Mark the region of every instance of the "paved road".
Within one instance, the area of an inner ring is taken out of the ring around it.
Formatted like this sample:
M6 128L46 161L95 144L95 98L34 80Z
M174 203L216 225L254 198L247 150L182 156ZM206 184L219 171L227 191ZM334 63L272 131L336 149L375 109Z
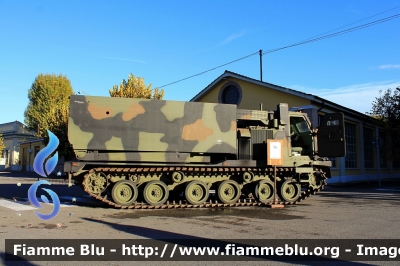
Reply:
M21 176L8 177L0 173L0 239L7 239L121 239L180 239L191 238L200 240L205 239L212 241L226 239L400 239L399 225L400 221L399 205L400 201L400 182L385 182L381 189L370 184L342 187L331 187L295 206L287 206L282 210L257 207L248 207L217 209L181 209L159 210L122 210L110 208L87 197L78 186L68 187L66 183L57 180L49 187L59 195L62 205L60 212L53 220L43 221L34 215L34 210L27 198L27 190L33 182L37 181L36 177L25 178ZM65 262L51 262L13 263L4 261L5 242L0 240L0 263L7 265L61 265L72 264ZM133 262L73 262L74 265L131 265ZM140 262L141 265L187 265L188 262L163 262ZM279 261L259 261L247 262L246 265L281 265L286 264ZM191 262L192 265L226 265L226 262ZM52 204L45 204L45 210L40 213L51 212ZM397 263L379 262L373 264L386 265L396 265ZM232 265L243 265L245 262L228 262ZM335 262L330 265L335 265L340 262Z

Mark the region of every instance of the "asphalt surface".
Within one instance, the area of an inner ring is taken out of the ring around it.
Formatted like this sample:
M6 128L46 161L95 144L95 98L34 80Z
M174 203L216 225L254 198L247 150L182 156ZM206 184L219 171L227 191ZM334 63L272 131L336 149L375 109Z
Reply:
M399 210L400 196L400 180L384 180L379 188L377 182L348 184L344 186L329 186L323 191L297 205L287 206L282 210L258 207L250 207L207 209L130 210L123 210L111 208L85 195L79 186L68 187L67 181L60 179L53 179L48 187L57 193L61 201L60 213L50 221L39 220L27 198L27 192L32 183L38 180L38 175L31 173L0 173L0 239L185 239L206 240L212 243L226 239L240 240L251 239L263 239L272 241L278 239L400 239L400 214ZM162 262L157 261L139 262L41 262L37 261L13 262L5 261L5 242L1 240L0 245L0 265L129 265L133 263L143 265L188 265L227 265L286 265L290 264L303 265L321 265L322 262L295 262L285 263L282 258L268 261L215 262L211 261L181 262ZM334 261L324 264L331 265L398 265L397 262L348 262ZM45 209L40 213L51 212L52 204L45 204ZM9 207L10 202L17 204ZM18 207L26 210L14 209Z

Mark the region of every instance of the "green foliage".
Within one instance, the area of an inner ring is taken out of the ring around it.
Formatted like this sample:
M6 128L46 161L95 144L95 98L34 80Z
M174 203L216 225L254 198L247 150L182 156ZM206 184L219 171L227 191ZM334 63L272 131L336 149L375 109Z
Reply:
M114 85L112 90L108 90L111 97L135 98L139 98L152 99L162 100L164 96L164 90L160 90L156 87L153 91L151 88L152 85L146 86L144 82L144 78L136 77L132 74L129 74L127 82L125 78L120 85Z
M0 156L2 152L5 148L4 141L4 140L2 136L2 134L0 134Z
M388 89L382 93L382 91L379 92L380 96L375 98L372 104L372 108L370 114L374 117L381 121L382 124L391 137L391 147L389 153L391 160L400 160L400 86L393 91L390 89Z
M47 131L48 129L52 132L59 138L60 142L58 149L60 156L66 156L68 159L72 154L72 150L70 147L67 136L67 132L69 109L69 96L74 93L69 80L67 77L61 75L47 74L39 74L28 91L29 104L25 112L25 123L29 128L31 130L37 132L37 136L48 140Z

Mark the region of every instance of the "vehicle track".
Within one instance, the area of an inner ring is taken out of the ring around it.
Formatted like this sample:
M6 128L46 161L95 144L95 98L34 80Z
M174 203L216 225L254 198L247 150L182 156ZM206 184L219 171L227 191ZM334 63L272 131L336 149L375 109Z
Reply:
M129 206L123 206L115 203L110 200L107 195L102 196L91 192L86 185L86 179L92 172L103 173L111 172L130 173L149 173L156 172L171 173L175 171L204 172L202 171L233 173L248 171L263 171L269 173L273 173L273 168L241 168L233 167L235 168L221 167L145 167L123 168L115 168L103 167L101 168L96 168L92 169L85 174L82 183L84 191L96 199L116 208L127 209L166 209L189 208L208 208L231 207L254 206L269 206L273 204L273 199L268 202L260 202L252 198L240 199L236 202L231 204L221 203L216 200L214 202L211 200L202 204L198 205L189 204L186 200L177 200L169 201L159 206L155 206L142 202L135 202ZM297 200L293 202L284 202L277 196L276 204L285 205L293 205L298 203L317 193L325 187L322 185L318 188L314 189L310 187L306 190L301 192L301 194ZM278 174L285 172L292 171L292 168L280 167L276 169Z

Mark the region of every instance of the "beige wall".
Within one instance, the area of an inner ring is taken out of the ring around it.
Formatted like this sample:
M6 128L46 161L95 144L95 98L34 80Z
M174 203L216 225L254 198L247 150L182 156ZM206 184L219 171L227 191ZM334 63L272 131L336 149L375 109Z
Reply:
M251 83L233 78L228 78L230 79L219 83L212 89L206 94L196 101L203 102L209 102L218 103L218 98L219 92L222 86L226 83L230 81L236 82L241 87L242 93L242 100L238 107L240 109L246 109L259 110L261 102L263 105L263 110L275 110L279 103L288 103L289 107L304 106L311 104L310 100L297 96L264 87L257 84Z
M22 141L26 141L30 139L35 138L34 133L29 131L23 124L17 121L1 124L0 125L0 132L3 136L5 147L3 152L3 156L7 156L5 168L6 171L13 170L19 170L19 143ZM0 158L2 155L0 152Z
M33 165L34 159L38 151L39 151L45 147L43 141L34 141L36 142L25 143L21 143L19 147L19 170L26 171L33 171ZM38 150L34 148L38 146ZM31 149L31 152L28 151Z
M206 93L195 101L218 103L218 99L221 88L231 82L240 86L242 93L241 101L237 108L244 109L259 110L261 102L263 105L263 110L275 110L278 103L288 103L289 107L311 106L310 110L316 115L312 118L313 125L318 123L318 114L324 115L325 113L337 112L337 110L331 110L329 106L322 107L313 105L305 94L304 97L293 95L291 89L287 92L269 88L256 84L259 82L250 82L245 80L228 77L219 82ZM387 177L399 177L400 169L380 168L377 161L376 147L373 152L374 168L365 168L364 161L364 143L363 128L366 127L373 129L373 138L375 139L377 127L375 124L365 124L365 117L345 113L345 122L350 123L355 125L355 142L356 164L354 168L345 168L345 158L336 158L336 167L331 170L331 174L333 178L333 183L338 182L348 182L362 180L369 180L378 178L378 176Z

